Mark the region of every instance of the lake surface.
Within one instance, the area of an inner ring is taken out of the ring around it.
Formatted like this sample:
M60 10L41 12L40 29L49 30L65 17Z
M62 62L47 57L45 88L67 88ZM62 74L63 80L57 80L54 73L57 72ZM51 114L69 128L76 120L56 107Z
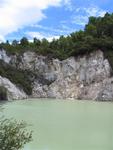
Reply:
M82 101L48 100L23 100L25 101L20 101L8 102L3 105L4 110L0 113L5 115L6 117L10 118L12 117L17 119L18 120L25 120L27 123L32 124L29 128L34 131L33 136L33 142L25 146L24 150L113 150L113 103L102 102Z

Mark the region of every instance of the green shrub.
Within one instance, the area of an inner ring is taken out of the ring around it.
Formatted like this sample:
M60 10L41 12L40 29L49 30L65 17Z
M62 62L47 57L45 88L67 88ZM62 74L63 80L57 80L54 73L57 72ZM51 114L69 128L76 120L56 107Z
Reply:
M32 139L32 132L27 132L26 127L27 124L24 122L22 122L18 123L17 121L6 119L1 119L0 122L0 150L19 150L23 148L25 144L31 141Z

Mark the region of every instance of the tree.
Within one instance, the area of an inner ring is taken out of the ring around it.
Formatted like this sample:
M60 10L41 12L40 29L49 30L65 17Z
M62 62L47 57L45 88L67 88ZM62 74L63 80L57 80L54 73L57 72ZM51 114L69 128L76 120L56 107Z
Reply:
M32 139L32 132L30 132L28 133L25 128L26 127L26 123L24 122L22 122L18 123L17 121L6 119L1 119L0 122L0 150L19 150L23 148L25 144L31 141Z
M97 27L96 26L92 24L88 24L87 26L86 24L85 31L88 35L92 35L94 37L98 36L97 35Z
M36 46L40 47L39 46L41 45L41 41L35 37L33 40L33 42L35 45Z
M80 41L82 41L83 40L85 35L84 33L85 32L81 30L73 33L71 33L71 37L73 42Z
M48 48L49 44L49 43L47 39L45 38L42 39L42 44L41 42L42 46L46 47L47 46Z
M13 40L12 43L13 46L17 46L19 42L17 40Z
M23 37L20 41L20 45L24 46L28 46L29 42L27 38L25 37Z
M6 40L6 44L9 45L10 45L9 40Z
M88 24L91 24L96 25L97 21L97 18L92 16L90 18L89 16L89 20Z
M49 53L49 43L47 39L43 38L41 42L41 45L40 45L38 50L39 54L46 55Z

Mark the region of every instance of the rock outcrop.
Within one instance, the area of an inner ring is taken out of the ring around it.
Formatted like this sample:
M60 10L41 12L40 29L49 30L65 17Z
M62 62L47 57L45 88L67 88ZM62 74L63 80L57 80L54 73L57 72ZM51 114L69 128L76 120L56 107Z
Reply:
M23 99L27 98L27 96L24 91L21 90L17 87L10 81L6 78L4 78L0 76L0 86L5 88L6 89L7 97L8 100L14 100Z
M113 100L113 78L111 74L111 68L109 63L107 59L105 59L102 51L100 50L99 50L85 56L75 57L71 57L65 60L61 61L57 59L50 59L44 56L39 56L34 52L26 51L23 55L19 56L7 56L7 60L2 57L2 60L10 64L14 67L16 67L19 69L25 70L29 70L38 74L39 78L35 79L32 85L33 87L32 93L32 97L39 98L41 97L46 98L61 98L68 99L66 98L93 100ZM25 92L24 94L23 98L24 96L25 98ZM1 55L0 58L1 60Z

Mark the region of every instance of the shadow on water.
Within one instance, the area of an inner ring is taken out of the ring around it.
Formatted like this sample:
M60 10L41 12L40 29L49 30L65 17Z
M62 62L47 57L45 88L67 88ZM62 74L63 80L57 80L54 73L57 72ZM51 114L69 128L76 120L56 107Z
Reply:
M1 86L0 87L0 101L4 101L8 99L7 96L7 89L5 87Z
M7 100L8 100L7 95L7 89L5 87L1 86L0 87L0 112L3 111L3 105L6 104Z

